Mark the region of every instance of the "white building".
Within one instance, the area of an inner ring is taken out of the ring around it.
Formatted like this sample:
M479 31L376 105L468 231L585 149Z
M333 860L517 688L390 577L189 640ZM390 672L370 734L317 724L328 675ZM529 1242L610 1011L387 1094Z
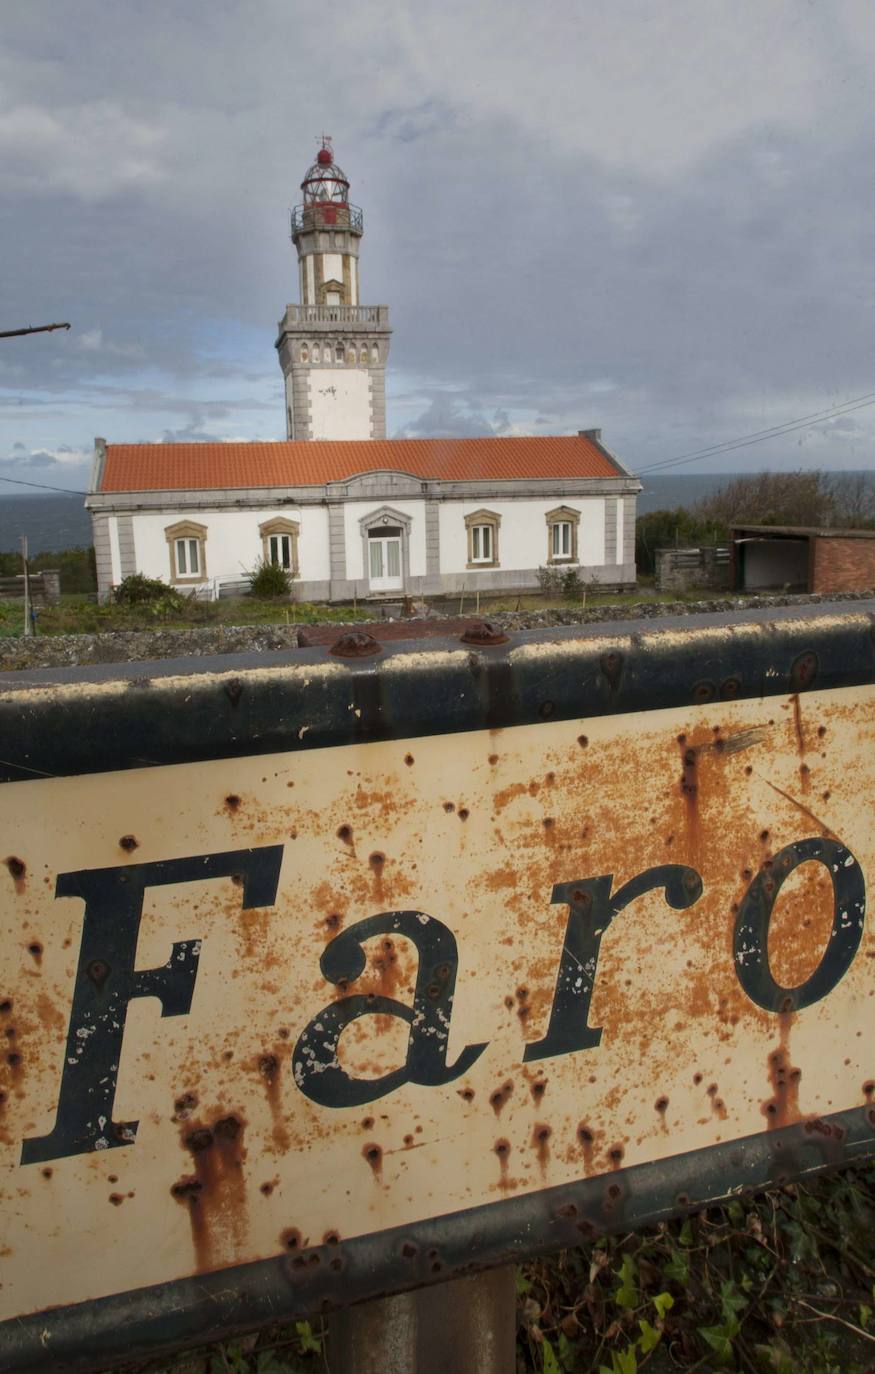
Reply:
M421 439L255 443L108 445L97 439L92 493L86 501L92 515L100 595L135 571L208 595L245 588L247 575L262 559L281 563L296 577L296 596L310 600L470 590L493 591L536 586L539 566L575 567L584 581L615 586L635 585L634 536L636 497L640 484L601 443L598 430L573 436L524 438Z
M385 439L385 369L389 344L388 307L360 305L358 251L363 228L361 211L348 203L348 183L325 140L302 185L305 201L292 212L292 236L298 252L300 304L287 306L276 344L285 379L286 442L116 445L97 439L91 491L85 503L92 516L100 596L135 571L211 597L248 587L248 574L263 560L284 565L295 578L296 596L310 601L536 587L541 566L578 569L582 581L622 587L635 584L634 533L638 481L602 443L598 429L555 438Z

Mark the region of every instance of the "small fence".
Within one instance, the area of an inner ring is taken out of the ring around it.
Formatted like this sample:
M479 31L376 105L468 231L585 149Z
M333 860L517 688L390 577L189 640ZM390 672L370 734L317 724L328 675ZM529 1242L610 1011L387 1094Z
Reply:
M731 551L729 545L658 549L656 553L656 589L662 591L683 591L696 588L725 589L731 585Z
M60 578L58 570L44 570L29 575L29 587L31 604L36 607L42 607L59 604L60 599ZM23 574L9 577L0 577L0 600L24 599L25 581Z

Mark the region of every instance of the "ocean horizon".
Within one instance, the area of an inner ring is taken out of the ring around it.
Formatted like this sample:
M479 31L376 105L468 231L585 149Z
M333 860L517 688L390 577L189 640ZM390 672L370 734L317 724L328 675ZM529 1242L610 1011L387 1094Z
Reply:
M0 495L0 552L19 552L21 535L27 535L30 554L57 552L76 547L89 547L92 541L90 517L84 507L84 498L78 494L51 493L43 495ZM643 489L638 499L638 515L653 511L693 505L735 478L753 474L733 472L720 473L658 474L642 476ZM875 483L875 472L866 471L869 479ZM849 472L841 476L857 475Z

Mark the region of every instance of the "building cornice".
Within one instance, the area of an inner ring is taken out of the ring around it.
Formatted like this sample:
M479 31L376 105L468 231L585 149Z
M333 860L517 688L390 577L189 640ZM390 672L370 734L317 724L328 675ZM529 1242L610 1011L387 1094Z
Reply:
M546 499L583 499L595 497L633 495L641 490L641 484L636 478L528 479L508 479L500 481L446 481L411 479L409 474L379 473L365 476L401 476L418 484L405 491L400 491L396 482L374 483L367 489L349 490L347 482L325 484L321 486L177 490L131 492L91 493L86 499L86 508L93 512L160 511L170 509L242 509L290 506L317 506L329 503L404 500L464 501Z

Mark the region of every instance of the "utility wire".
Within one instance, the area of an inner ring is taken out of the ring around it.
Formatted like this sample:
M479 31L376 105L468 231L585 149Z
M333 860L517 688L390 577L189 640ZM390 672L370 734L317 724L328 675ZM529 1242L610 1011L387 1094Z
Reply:
M85 496L92 494L87 491L76 489L63 488L56 486L19 479L15 479L0 475L0 481L13 484L45 490L59 492L66 494L75 494Z
M670 459L660 461L638 469L636 476L688 463L709 456L714 456L728 452L824 422L855 410L875 405L875 391L846 401L822 411L815 412L767 429L755 432Z

